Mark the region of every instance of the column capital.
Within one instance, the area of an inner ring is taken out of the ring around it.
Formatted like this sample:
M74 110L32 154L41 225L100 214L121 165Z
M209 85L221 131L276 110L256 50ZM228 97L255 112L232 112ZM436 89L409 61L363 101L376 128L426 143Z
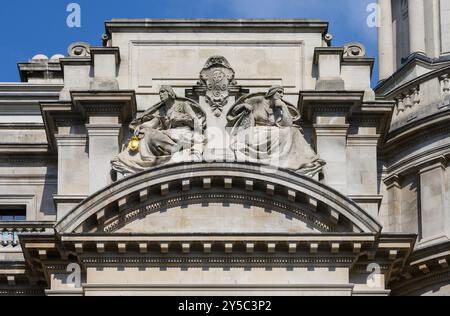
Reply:
M409 28L410 50L411 54L418 52L422 53L426 53L425 32L425 19L424 0L408 0L408 6Z
M384 80L390 77L395 71L394 66L394 44L393 37L392 14L392 7L391 0L378 0L379 7L380 13L379 11L380 24L378 30L378 39L379 47L378 51L379 61L379 81Z

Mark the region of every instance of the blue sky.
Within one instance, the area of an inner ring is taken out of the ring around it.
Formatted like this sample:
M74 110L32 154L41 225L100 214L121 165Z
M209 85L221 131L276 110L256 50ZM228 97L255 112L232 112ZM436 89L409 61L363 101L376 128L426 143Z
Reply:
M0 50L0 82L19 81L17 62L27 61L37 54L44 54L50 57L56 53L66 54L67 48L72 42L82 41L101 46L101 35L104 31L104 22L113 18L316 18L330 22L330 32L334 37L333 46L339 46L349 42L361 42L366 46L367 54L372 57L377 57L377 29L368 27L366 22L369 14L366 10L369 3L377 2L374 0L66 0L43 0L37 1L23 0L3 1L0 10L0 35L2 46ZM81 6L81 28L69 28L66 23L67 15L66 8L73 1ZM374 69L373 83L376 83L377 68Z

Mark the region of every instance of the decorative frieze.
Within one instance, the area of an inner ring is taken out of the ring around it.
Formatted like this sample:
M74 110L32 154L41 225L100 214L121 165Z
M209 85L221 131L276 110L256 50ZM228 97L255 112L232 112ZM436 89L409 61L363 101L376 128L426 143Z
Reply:
M396 101L396 107L395 116L401 116L402 114L403 113L415 110L419 106L421 102L420 91L420 86L417 86L413 88L403 92L394 98Z
M441 86L442 90L442 94L444 97L448 95L450 95L450 74L444 74L444 75L440 77Z

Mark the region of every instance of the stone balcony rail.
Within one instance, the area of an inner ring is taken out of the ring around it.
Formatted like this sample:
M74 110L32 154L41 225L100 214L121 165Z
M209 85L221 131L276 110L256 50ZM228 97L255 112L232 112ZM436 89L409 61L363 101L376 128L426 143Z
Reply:
M450 66L436 71L432 71L416 78L388 93L384 97L388 99L392 99L396 100L396 104L392 118L391 131L412 122L437 113L446 109L450 106Z
M11 248L20 247L19 240L19 235L22 233L38 233L49 232L53 230L54 222L22 221L24 222L8 221L0 221L0 252L5 248Z

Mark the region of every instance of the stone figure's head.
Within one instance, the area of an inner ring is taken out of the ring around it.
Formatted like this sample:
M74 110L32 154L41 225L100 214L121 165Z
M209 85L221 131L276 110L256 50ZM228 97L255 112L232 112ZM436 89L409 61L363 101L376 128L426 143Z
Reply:
M266 94L266 98L269 99L274 98L272 99L279 100L283 99L284 95L284 89L282 86L278 85L273 85L268 91Z
M170 99L174 99L177 97L172 87L171 87L167 85L162 85L159 91L160 98L163 102Z

